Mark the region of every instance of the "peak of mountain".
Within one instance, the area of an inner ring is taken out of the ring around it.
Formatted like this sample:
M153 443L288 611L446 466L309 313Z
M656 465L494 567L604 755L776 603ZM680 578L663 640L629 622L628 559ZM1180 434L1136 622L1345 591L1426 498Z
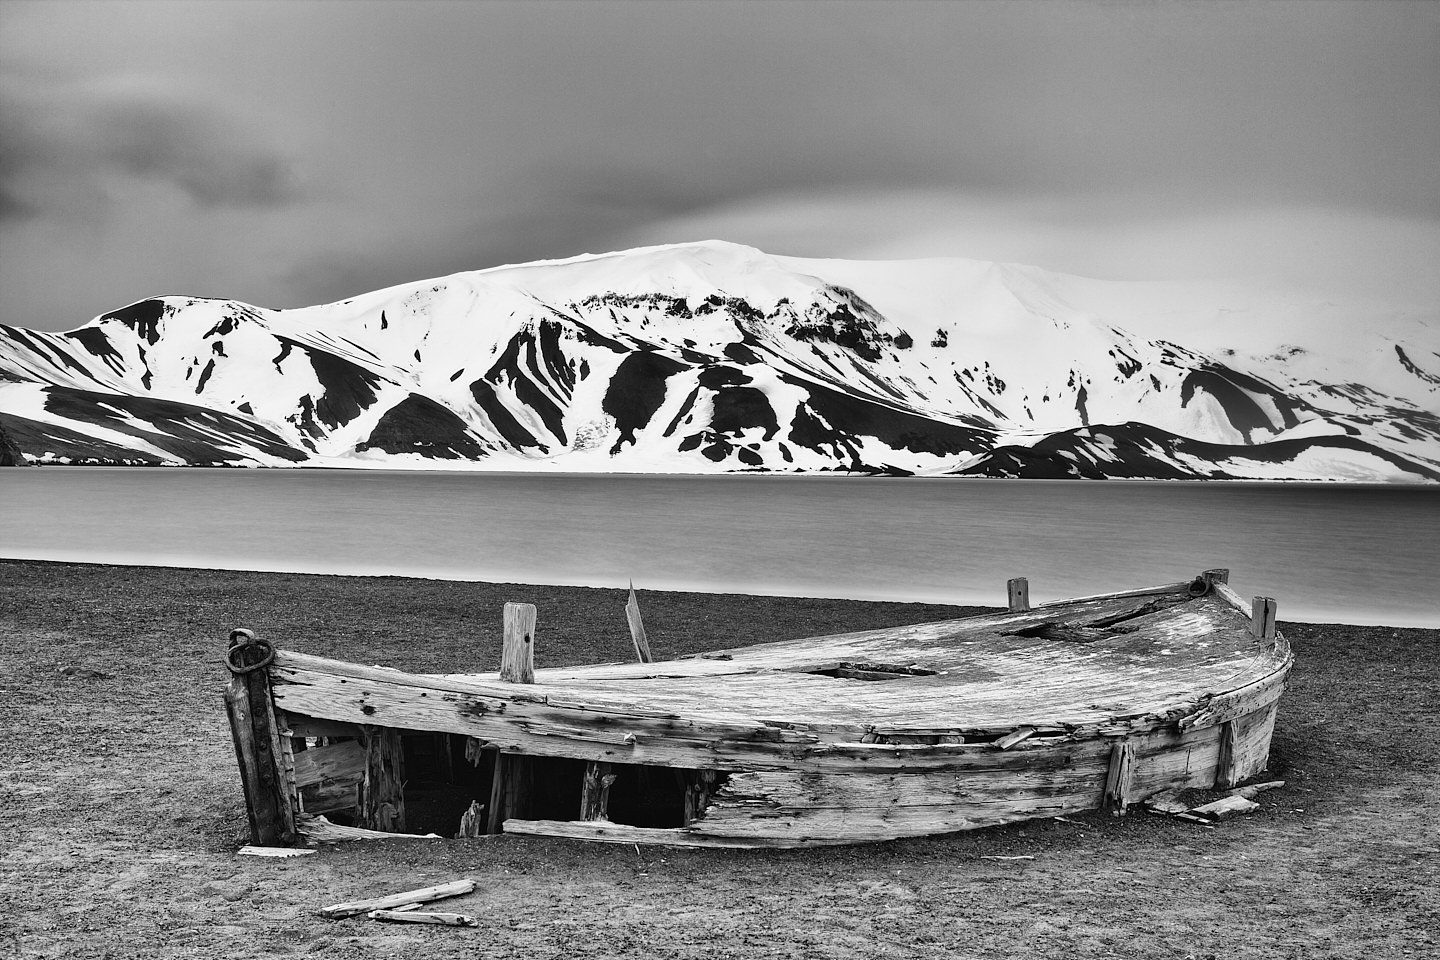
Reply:
M1366 329L1363 346L1334 337L1337 311L1319 316L1285 303L1207 306L1194 296L1167 301L1153 285L1104 284L1021 265L950 259L874 262L794 258L714 240L495 267L394 286L318 307L273 310L234 301L167 296L132 303L61 334L0 326L0 449L16 462L128 462L693 472L745 470L1049 476L1223 477L1440 481L1440 361L1429 324L1398 316Z

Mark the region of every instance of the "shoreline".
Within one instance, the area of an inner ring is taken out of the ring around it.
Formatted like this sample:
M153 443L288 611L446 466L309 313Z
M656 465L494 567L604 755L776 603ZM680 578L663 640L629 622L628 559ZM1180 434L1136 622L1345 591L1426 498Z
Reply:
M747 469L743 470L678 472L662 471L590 471L553 468L511 469L490 466L474 460L469 468L444 466L358 463L351 462L304 464L176 463L63 462L36 459L25 463L0 465L0 469L31 467L54 469L230 470L291 472L318 471L461 475L650 478L810 478L872 480L946 480L1036 483L1096 484L1239 485L1270 486L1316 486L1361 489L1440 489L1440 480L1379 480L1355 481L1336 478L1196 477L1117 477L1095 478L1068 476L1044 477L996 477L947 473L904 473L885 471Z
M188 564L143 563L0 556L0 567L6 564L25 564L127 570L145 570L255 576L332 578L358 580L389 580L478 585L493 588L508 586L526 590L542 589L612 591L621 588L610 584L527 580L480 580L437 572L360 572L294 569L286 570L257 568L249 566L205 566ZM810 594L663 588L642 586L636 588L640 595L668 595L676 597L745 598L777 602L796 601L811 603L870 604L886 607L920 606L969 611L975 614L1003 609L1002 603L970 603L931 599L905 599L890 597L845 597ZM1405 630L1434 633L1436 642L1440 644L1440 623L1432 625L1359 619L1310 619L1283 617L1278 622L1297 626ZM1056 597L1044 602L1057 602L1070 598Z

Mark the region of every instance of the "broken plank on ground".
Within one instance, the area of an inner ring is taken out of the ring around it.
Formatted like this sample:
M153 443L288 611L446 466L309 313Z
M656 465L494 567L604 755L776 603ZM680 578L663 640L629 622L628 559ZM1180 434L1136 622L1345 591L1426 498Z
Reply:
M368 919L390 922L472 927L479 927L479 921L475 917L457 913L435 912L422 912L410 909L401 908L394 910L374 910L367 913Z
M423 903L467 894L475 890L475 882L469 878L370 899L341 903L324 907L319 911L322 916L334 919L352 916L376 910L390 910L413 903Z

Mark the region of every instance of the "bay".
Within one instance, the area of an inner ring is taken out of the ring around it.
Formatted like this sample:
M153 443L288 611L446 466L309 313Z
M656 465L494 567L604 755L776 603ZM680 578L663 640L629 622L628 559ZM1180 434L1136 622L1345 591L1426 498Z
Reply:
M0 556L8 558L623 587L632 578L638 588L1004 605L1006 578L1028 576L1033 602L1180 580L1212 567L1227 567L1240 594L1277 597L1281 619L1440 628L1440 488L1256 483L1031 481L754 475L710 477L323 470L44 467L0 470Z

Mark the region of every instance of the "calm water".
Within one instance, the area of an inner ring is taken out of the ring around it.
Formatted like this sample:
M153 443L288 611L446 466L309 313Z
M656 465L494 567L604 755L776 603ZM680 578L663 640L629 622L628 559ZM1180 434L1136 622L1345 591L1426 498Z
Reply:
M766 477L665 477L432 473L368 471L49 468L0 469L0 557L291 571L384 574L493 581L622 586L632 577L639 588L1002 604L1007 577L1028 576L1034 602L1178 580L1210 567L1227 566L1239 593L1276 596L1282 619L1440 626L1440 489L1138 482L1072 482Z

